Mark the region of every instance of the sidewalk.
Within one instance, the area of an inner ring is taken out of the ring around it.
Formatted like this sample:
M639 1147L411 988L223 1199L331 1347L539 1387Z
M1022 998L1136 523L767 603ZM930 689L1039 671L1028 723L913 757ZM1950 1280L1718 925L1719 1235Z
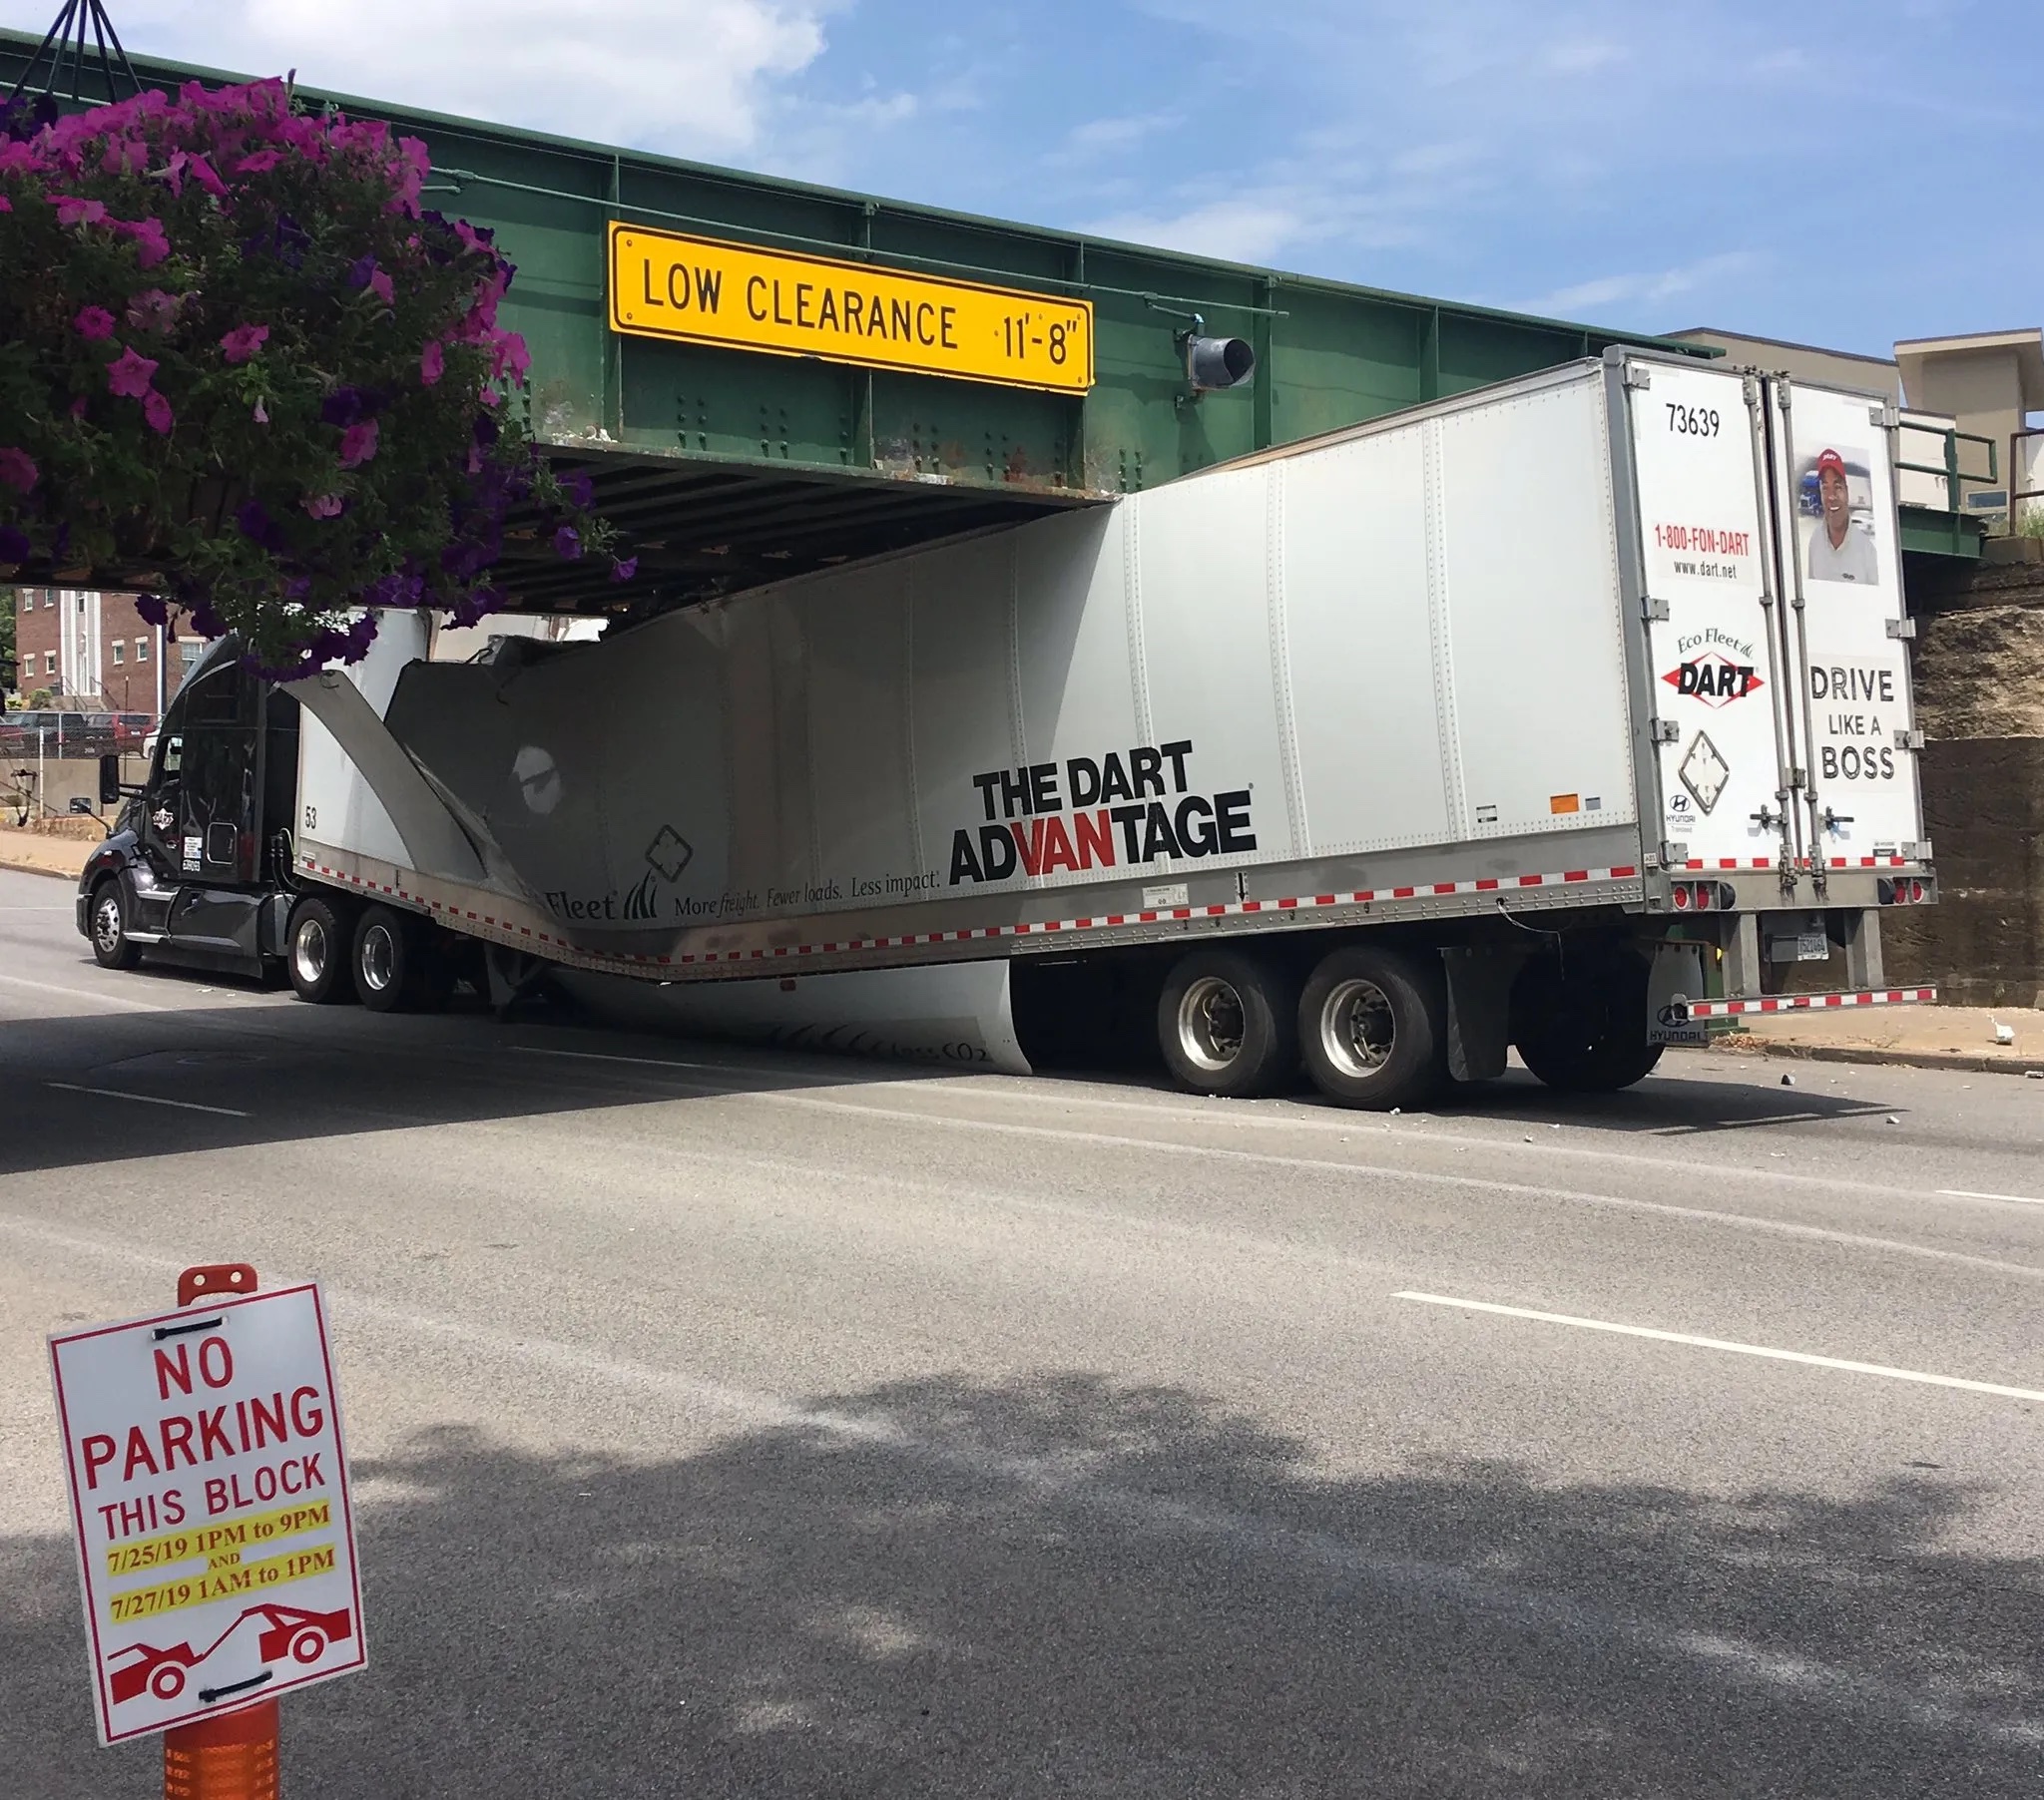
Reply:
M1907 1005L1832 1012L1759 1016L1742 1021L1750 1030L1718 1039L1713 1047L1721 1054L1801 1058L1810 1060L1952 1068L2020 1075L2044 1071L2044 1011L2028 1008L1994 1009ZM2014 1042L1997 1045L1995 1024L2013 1029Z
M0 868L63 877L75 883L88 857L97 846L95 841L55 836L0 825Z

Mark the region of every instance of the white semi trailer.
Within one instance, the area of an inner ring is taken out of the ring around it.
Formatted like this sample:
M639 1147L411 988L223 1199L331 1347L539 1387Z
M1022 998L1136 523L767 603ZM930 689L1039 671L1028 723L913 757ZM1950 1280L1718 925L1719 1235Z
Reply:
M290 689L264 695L223 655L165 723L154 779L81 887L80 923L105 961L155 951L284 964L303 997L423 1005L445 992L457 952L480 944L499 1000L544 972L629 1015L1024 1068L1048 1041L1149 1038L1182 1084L1214 1094L1266 1093L1304 1072L1336 1101L1389 1108L1502 1070L1508 1045L1552 1085L1613 1090L1644 1077L1662 1049L1742 1012L1932 998L1882 984L1878 912L1935 897L1920 815L1887 407L1879 400L1636 351L1616 352L1226 465L1111 504L793 580L578 645L507 644L486 662L430 662L417 620L390 616L367 664ZM213 714L253 743L255 815L193 793ZM1802 962L1826 964L1822 993L1779 994Z

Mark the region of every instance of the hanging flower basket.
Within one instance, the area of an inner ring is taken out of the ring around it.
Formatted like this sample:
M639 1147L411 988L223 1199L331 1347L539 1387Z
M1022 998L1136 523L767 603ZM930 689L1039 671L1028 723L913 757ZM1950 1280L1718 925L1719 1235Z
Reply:
M258 666L283 678L364 654L374 630L359 608L412 605L470 623L503 604L490 580L510 508L538 509L559 555L609 557L618 580L634 573L592 506L587 476L557 481L526 426L526 345L496 319L514 271L484 231L421 208L427 151L381 125L299 113L281 81L211 90L196 83L71 118L0 108L0 267L36 275L0 281L0 580L27 570L86 585L151 590L140 609L155 623L182 612L200 635L240 632Z

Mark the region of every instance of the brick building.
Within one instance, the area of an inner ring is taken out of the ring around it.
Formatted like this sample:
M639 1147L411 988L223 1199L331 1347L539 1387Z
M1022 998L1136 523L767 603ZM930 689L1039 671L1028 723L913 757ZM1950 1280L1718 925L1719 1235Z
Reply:
M22 586L16 590L16 684L23 697L45 688L67 710L144 712L157 716L183 680L188 661L196 661L201 644L166 641L164 629L147 625L136 612L133 595Z

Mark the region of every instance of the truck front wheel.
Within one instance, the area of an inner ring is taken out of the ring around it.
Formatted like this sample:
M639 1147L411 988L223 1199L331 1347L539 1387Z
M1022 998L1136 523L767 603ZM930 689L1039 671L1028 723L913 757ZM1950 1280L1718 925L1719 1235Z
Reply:
M1158 1006L1159 1038L1166 1063L1181 1085L1197 1093L1240 1098L1268 1094L1291 1079L1297 1067L1292 995L1296 991L1281 969L1259 958L1230 951L1203 951L1183 957L1166 981Z
M91 897L91 941L95 959L102 967L117 970L132 970L141 961L141 949L126 932L127 902L119 877L109 877L98 884Z
M1448 1081L1445 983L1436 956L1423 959L1387 949L1352 947L1331 952L1316 966L1300 997L1298 1030L1306 1071L1322 1094L1343 1106L1379 1111L1426 1104Z
M324 897L308 894L298 900L290 916L285 960L290 983L298 998L316 1004L333 1004L355 999L350 973L348 926L340 909Z
M1514 1041L1523 1063L1542 1084L1562 1092L1609 1093L1629 1088L1645 1078L1659 1062L1664 1047L1648 1042L1647 1002L1649 970L1645 960L1622 950L1607 953L1579 952L1532 961L1520 973L1512 998Z

